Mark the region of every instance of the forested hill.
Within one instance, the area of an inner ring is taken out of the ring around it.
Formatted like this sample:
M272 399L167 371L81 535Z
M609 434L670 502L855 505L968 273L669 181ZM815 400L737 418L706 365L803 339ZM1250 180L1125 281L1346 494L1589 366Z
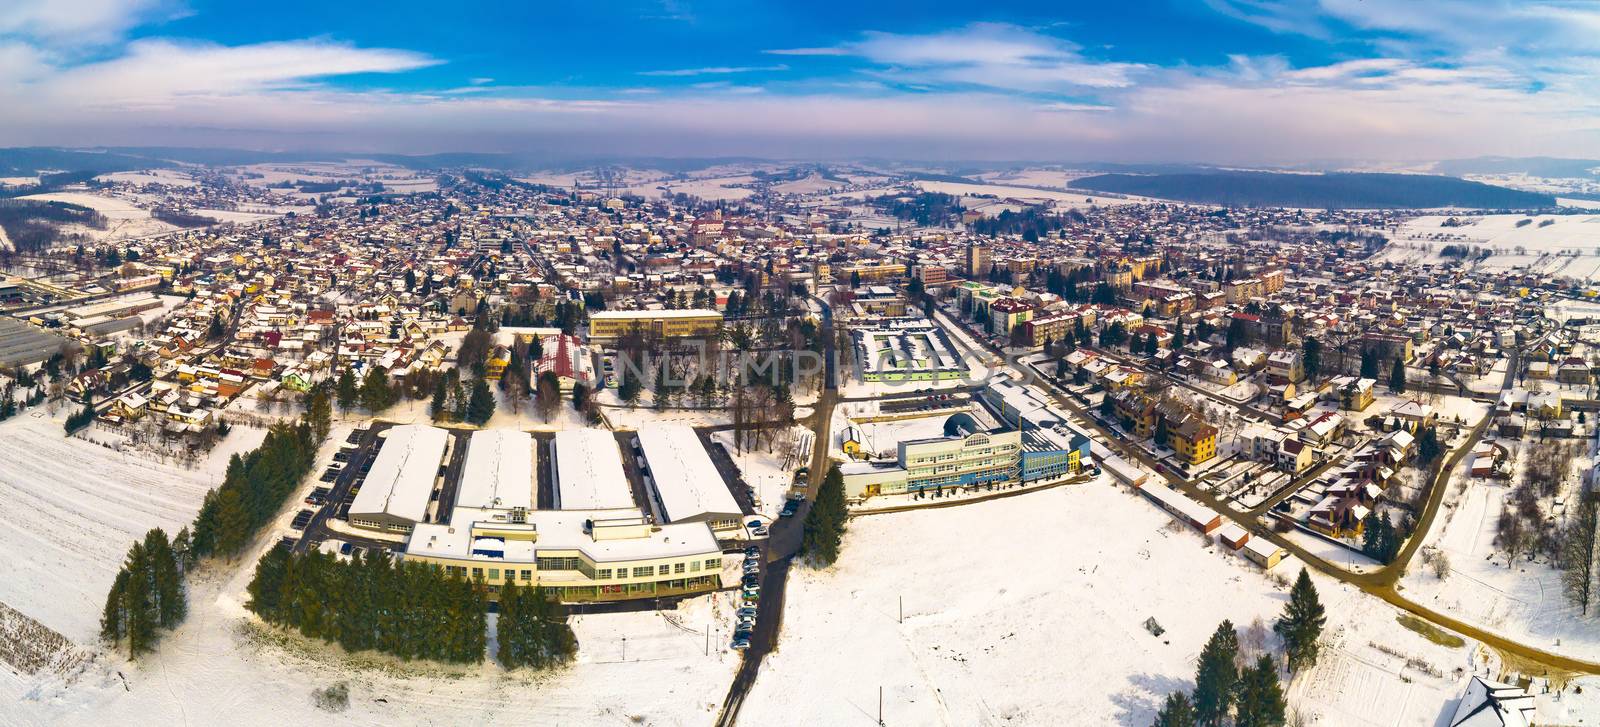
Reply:
M1515 190L1446 176L1375 173L1344 173L1302 174L1242 171L1205 172L1140 175L1106 174L1074 179L1071 186L1087 190L1145 196L1188 202L1250 207L1352 208L1417 208L1458 207L1485 209L1522 209L1552 207L1556 203L1552 195Z

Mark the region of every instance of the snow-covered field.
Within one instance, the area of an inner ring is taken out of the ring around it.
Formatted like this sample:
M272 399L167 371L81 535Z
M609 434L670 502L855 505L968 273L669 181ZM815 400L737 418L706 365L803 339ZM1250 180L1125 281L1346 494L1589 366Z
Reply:
M115 183L146 184L153 184L157 183L172 186L193 187L198 186L198 182L186 172L175 169L151 169L147 170L116 172L100 175L97 180Z
M1458 495L1453 489L1424 547L1446 552L1451 572L1442 580L1420 562L1409 571L1400 584L1409 598L1462 620L1535 647L1590 660L1600 660L1600 614L1583 615L1564 596L1560 572L1543 559L1531 562L1520 556L1508 563L1504 550L1495 545L1496 525L1502 511L1509 507L1510 488L1506 483L1482 478L1467 478L1458 470L1455 480L1463 485Z
M195 470L158 463L136 453L123 453L80 438L66 438L61 427L66 408L52 418L40 407L0 424L0 438L6 453L0 471L0 497L6 504L5 526L0 531L0 600L82 645L95 638L104 597L129 546L152 527L162 527L171 535L194 518L206 491L220 482L230 453L251 449L264 437L265 431L239 427Z
M64 202L94 209L107 219L107 228L100 230L71 224L65 228L68 232L82 233L97 241L130 239L160 234L178 229L174 226L152 218L150 212L125 199L97 194L77 192L58 192L25 196L20 199Z
M918 181L913 184L926 191L958 195L994 195L1001 198L1013 198L1029 202L1053 202L1060 207L1076 208L1094 205L1104 206L1134 203L1146 200L1140 199L1113 197L1091 191L1061 191L1012 186L935 181ZM1094 202L1087 202L1091 197Z
M1493 254L1476 265L1487 270L1525 270L1543 275L1600 281L1600 257L1595 254L1600 247L1600 215L1499 215L1465 216L1458 218L1471 224L1454 227L1440 227L1449 216L1431 215L1414 218L1401 225L1391 244L1382 254L1383 259L1397 261L1440 262L1439 251L1447 245L1474 245L1492 250ZM1518 226L1524 219L1533 221Z
M750 724L793 723L801 714L816 724L869 724L875 720L880 686L885 722L900 724L1149 724L1166 693L1193 688L1194 659L1211 632L1225 618L1243 630L1259 617L1268 631L1286 599L1286 587L1242 559L1206 544L1193 531L1170 527L1171 518L1141 498L1103 480L956 508L855 519L851 523L841 561L828 572L795 568L787 595L782 647L767 659L740 718ZM1392 608L1349 588L1318 578L1336 648L1319 666L1296 679L1291 705L1323 725L1431 725L1466 680L1454 670L1471 668L1470 649L1437 647L1396 624ZM1376 641L1429 662L1442 677L1407 672L1410 683L1398 678L1404 661L1376 651L1368 641ZM1273 572L1291 579L1299 569L1291 558ZM1153 637L1142 624L1153 617L1167 632Z
M727 649L733 607L725 593L686 600L677 611L586 615L570 620L581 646L573 665L543 675L509 674L492 663L462 668L408 664L373 655L350 656L334 648L261 626L242 606L252 568L232 566L230 571L212 568L191 579L191 615L181 627L164 638L159 650L135 664L114 656L103 656L73 684L17 678L0 669L0 724L127 725L196 724L263 725L308 724L464 724L568 725L573 724L659 725L711 724L739 659ZM310 692L344 681L350 688L349 709L336 713L321 711L313 703Z

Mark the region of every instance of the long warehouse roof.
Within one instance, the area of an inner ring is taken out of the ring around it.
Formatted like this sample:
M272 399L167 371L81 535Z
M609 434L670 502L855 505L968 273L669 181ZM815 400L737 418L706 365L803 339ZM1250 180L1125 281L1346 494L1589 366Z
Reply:
M612 432L596 429L559 430L555 435L556 491L558 507L564 510L637 508L625 473L616 439Z
M653 485L667 521L674 522L710 513L740 515L741 510L692 427L685 425L654 425L640 428L638 438L650 470Z
M531 510L534 506L533 455L533 437L527 432L501 429L474 432L470 440L457 493L456 506L487 509L510 509L519 507Z
M364 483L351 505L350 514L384 514L418 523L424 520L434 484L448 438L447 432L439 428L421 425L402 425L389 429Z

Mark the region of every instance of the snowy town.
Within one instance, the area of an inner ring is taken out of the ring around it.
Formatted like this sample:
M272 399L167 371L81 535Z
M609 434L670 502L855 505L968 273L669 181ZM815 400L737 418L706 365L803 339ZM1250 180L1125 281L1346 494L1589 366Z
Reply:
M0 726L365 725L1368 727L1580 727L1600 724L1600 143L1595 131L1600 9L1570 0L1369 2L1242 0L1160 3L717 3L712 0L357 5L186 0L10 0L0 4L0 493Z
M155 718L178 703L134 686L160 667L211 684L209 653L233 653L228 679L300 675L305 719L334 699L373 719L411 720L432 699L486 700L530 667L537 687L513 698L555 721L628 713L664 723L766 723L799 708L840 721L883 689L884 711L915 723L1092 714L1097 722L1145 723L1183 693L1163 688L1233 651L1239 681L1259 675L1304 724L1434 724L1464 704L1494 703L1539 723L1578 723L1597 703L1582 690L1600 647L1588 601L1599 572L1574 580L1574 548L1596 549L1593 412L1600 311L1589 279L1390 257L1428 218L1390 212L1207 209L1178 203L1004 198L1025 214L1023 228L983 233L983 198L956 198L890 177L860 179L882 192L852 206L836 195L759 186L762 203L579 188L472 172L442 175L427 192L375 192L376 180L238 220L116 238L89 227L70 243L4 251L5 483L21 504L5 544L15 553L0 597L25 705L70 722L85 714L71 695L91 691ZM135 185L96 179L55 195L175 206L194 216L263 198L247 173L223 169ZM1015 690L979 698L971 676L1005 680L1023 655L1086 648L1127 679L1099 693ZM465 625L435 648L398 647L408 630L359 637L339 625L365 609L334 583L391 570L409 586L388 594L376 580L360 596ZM137 568L166 553L189 616L164 614L161 591L128 593ZM892 207L910 219L958 199L963 211L935 223L870 227L851 221ZM1036 562L1020 580L986 578L977 556ZM956 572L978 587L936 596L926 586ZM1286 625L1285 603L1309 613L1309 638ZM1027 613L1020 623L972 620L997 608ZM615 680L655 684L643 705ZM838 660L842 640L870 645L862 658ZM1194 709L1229 710L1197 686ZM358 707L345 690L388 700ZM399 175L349 167L357 180ZM813 689L840 697L795 703ZM153 619L128 604L153 599Z

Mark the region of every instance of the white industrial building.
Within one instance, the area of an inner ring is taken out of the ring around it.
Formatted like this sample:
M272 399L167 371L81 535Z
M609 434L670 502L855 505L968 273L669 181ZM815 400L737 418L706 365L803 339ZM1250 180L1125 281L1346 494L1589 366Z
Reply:
M446 430L424 425L404 425L391 428L382 434L384 441L360 490L351 505L348 516L351 525L386 531L410 532L415 525L425 521L429 505L449 439Z
M519 508L530 510L534 508L534 459L533 438L530 433L505 429L476 431L470 439L457 491L455 506L490 509L510 509Z
M651 425L638 430L638 439L646 464L646 480L661 522L705 522L715 531L728 531L740 528L741 510L692 427L685 425Z
M636 508L615 437L610 431L597 429L560 430L555 436L555 495L557 508L569 510L603 510Z
M634 502L615 436L604 429L558 431L555 440L556 509L533 510L535 448L531 435L513 430L483 430L472 435L448 523L422 523L412 528L403 557L408 561L433 564L460 578L485 579L492 600L506 583L539 586L563 602L609 601L705 593L722 588L722 551L707 520L690 517L676 522L648 518ZM737 526L738 510L691 428L684 427L690 443L710 477L732 508L732 522ZM681 487L670 501L685 502ZM668 446L679 447L682 439L668 441Z

